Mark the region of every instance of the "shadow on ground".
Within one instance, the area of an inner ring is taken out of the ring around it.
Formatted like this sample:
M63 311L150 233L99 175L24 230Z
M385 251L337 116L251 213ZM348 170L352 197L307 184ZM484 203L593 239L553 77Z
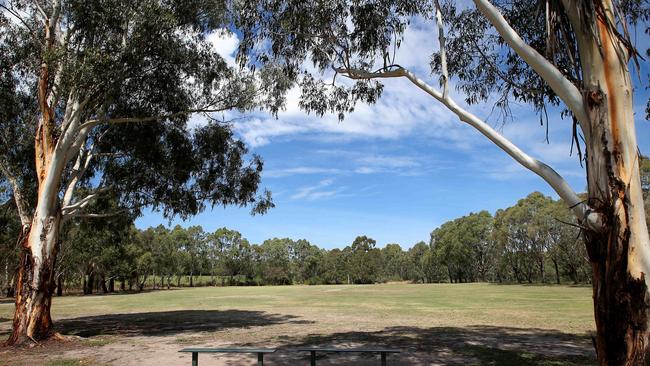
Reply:
M552 330L486 326L460 327L436 327L430 328L408 327L391 327L375 332L347 332L328 334L311 335L304 337L280 337L281 346L276 354L269 355L268 359L282 365L290 365L299 362L306 363L309 354L293 352L294 348L309 346L400 348L402 353L388 356L391 365L499 365L510 366L529 365L533 366L592 365L597 363L590 337L564 333ZM375 354L324 354L319 357L318 365L377 365L379 355ZM240 364L235 360L227 360L226 365L235 365ZM264 346L261 344L241 344L241 346Z
M303 324L309 324L311 321L301 320L297 316L277 314L273 314L261 311L226 310L222 311L212 310L182 310L176 311L118 314L113 314L56 320L55 325L58 331L65 335L75 335L83 337L90 337L100 335L138 336L155 336L170 335L187 332L212 332L229 328L244 328L260 326L267 326L284 323Z

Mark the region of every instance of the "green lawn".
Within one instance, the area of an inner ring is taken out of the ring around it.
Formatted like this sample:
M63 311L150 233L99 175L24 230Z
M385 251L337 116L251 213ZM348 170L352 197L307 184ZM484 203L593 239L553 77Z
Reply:
M243 287L211 287L176 289L125 295L72 296L54 299L52 310L54 319L93 315L140 312L145 309L149 312L191 309L202 310L245 309L274 309L293 310L318 309L323 312L356 316L383 317L435 319L447 325L472 324L496 325L553 329L573 333L583 333L594 328L590 287L498 285L492 284L435 284L431 285L385 284L386 285L292 286ZM11 318L14 304L2 303L0 307L0 318Z
M272 344L279 347L306 344L382 344L412 347L414 352L426 353L434 360L443 348L461 356L490 362L479 364L516 364L521 362L540 365L571 364L588 364L593 361L587 334L593 330L591 289L587 287L503 285L489 284L436 284L430 285L385 284L360 286L209 287L159 291L125 295L72 296L54 299L52 316L62 333L87 337L86 346L100 351L106 342L139 342L151 336L167 337L173 345L222 343L244 345L261 345ZM0 306L0 334L8 331L13 305L3 302ZM548 349L558 350L549 354Z

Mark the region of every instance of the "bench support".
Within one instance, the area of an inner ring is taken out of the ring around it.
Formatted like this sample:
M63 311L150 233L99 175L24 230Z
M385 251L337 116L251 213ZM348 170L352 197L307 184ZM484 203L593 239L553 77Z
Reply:
M192 352L192 366L198 366L198 352Z
M315 350L311 350L310 353L310 365L312 366L316 366L316 352ZM380 352L381 358L381 366L387 366L387 352L383 351Z
M263 366L263 355L265 355L261 352L259 352L258 355L258 366Z

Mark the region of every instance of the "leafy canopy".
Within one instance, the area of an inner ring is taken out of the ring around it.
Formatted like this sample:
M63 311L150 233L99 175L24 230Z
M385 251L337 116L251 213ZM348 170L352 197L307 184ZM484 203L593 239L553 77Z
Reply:
M212 118L210 112L272 107L277 102L265 92L264 80L248 72L233 68L217 53L206 37L213 32L223 32L227 24L224 2L219 0L164 1L108 0L96 1L66 0L39 8L33 2L3 1L0 16L0 164L3 177L19 177L20 185L27 191L34 188L33 139L42 111L38 109L36 93L39 77L46 77L46 99L51 106L54 141L61 139L72 107L76 107L83 126L89 126L91 130L76 151L72 151L61 178L61 188L74 179L74 157L92 153L92 162L81 178L80 185L90 189L102 187L116 195L121 205L137 212L146 205L162 210L166 216L195 214L209 205L253 205L253 212L263 212L272 206L269 193L256 197L263 165L261 158L255 155L249 158L246 146L234 136L229 123ZM191 112L204 112L209 122L197 126L190 121ZM53 43L48 43L46 34L54 34ZM46 18L56 22L48 30Z

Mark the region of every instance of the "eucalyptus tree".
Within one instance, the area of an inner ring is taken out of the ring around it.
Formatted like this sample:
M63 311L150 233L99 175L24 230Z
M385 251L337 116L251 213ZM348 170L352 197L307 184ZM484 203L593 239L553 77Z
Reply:
M215 240L220 251L219 255L223 270L223 275L230 276L231 285L235 276L244 275L250 275L252 268L252 251L251 246L247 239L243 237L238 231L228 229L224 227L217 230L210 236Z
M331 284L345 284L349 277L346 266L346 252L338 248L334 248L324 253L320 265L321 277L324 283Z
M457 282L468 282L473 279L473 255L470 246L463 239L463 231L465 228L463 224L463 218L459 218L443 224L431 233L430 245L436 256L442 265L446 266L450 283Z
M364 235L356 237L350 247L350 255L348 261L348 271L353 282L359 284L369 284L373 283L377 280L380 273L381 257L380 250L375 247L376 243L375 240Z
M639 176L637 147L633 108L634 89L630 76L630 67L637 54L628 35L628 26L649 19L648 4L643 1L579 0L506 1L502 0L474 0L464 6L451 1L425 0L332 1L265 0L233 2L235 22L241 33L240 62L254 65L275 64L301 86L300 106L316 113L334 112L341 117L353 109L356 102L375 102L380 96L385 78L403 78L478 131L516 161L546 181L572 210L581 228L592 265L597 354L600 364L644 363L650 345L647 274L650 270L650 241L646 225ZM588 191L587 200L581 199L558 172L518 147L454 99L449 89L452 79L470 104L497 100L497 106L508 110L508 100L530 104L544 117L547 105L560 105L573 128L573 139L584 151ZM412 71L400 66L394 52L413 16L422 16L436 26L440 49L432 50L431 70L439 76L440 86L430 85ZM321 73L333 69L337 75L355 80L352 85L321 78Z
M263 162L259 157L246 158L247 150L243 143L234 138L228 123L211 118L201 126L188 125L189 114L214 112L274 105L274 99L263 97L264 91L249 73L234 71L205 38L210 32L221 29L226 23L223 2L218 0L177 1L133 0L84 1L80 0L22 1L7 0L0 3L1 92L2 96L0 166L3 179L10 183L23 228L20 240L21 266L17 280L16 307L9 344L41 340L54 334L50 314L52 284L57 253L57 242L62 222L74 217L100 217L111 213L89 211L89 204L103 194L112 193L126 210L137 214L144 206L162 210L166 216L195 214L208 205L253 205L253 212L263 212L271 206L270 195L256 196ZM78 186L84 186L89 193L81 196Z
M293 240L286 238L274 238L265 240L260 246L261 254L260 262L262 269L261 273L265 283L280 285L285 285L292 284L293 278L293 265L291 255Z
M579 229L571 224L571 212L559 201L553 201L544 207L536 221L545 236L545 240L547 240L547 254L554 267L556 275L556 283L560 283L561 276L566 275L571 279L573 283L584 282L586 279L582 277L588 264L586 249L579 240Z
M291 270L291 277L292 283L303 283L311 277L317 275L317 270L316 266L317 260L316 258L320 258L318 247L312 246L310 242L304 239L293 240L289 239L288 245Z
M431 255L432 250L425 242L421 241L417 243L407 251L406 255L408 259L410 270L409 279L414 282L418 283L420 282L424 283L431 282L435 279L428 277L435 271L430 267L433 263Z
M641 182L643 193L645 205L646 218L646 222L650 231L650 159L647 157L642 157L640 163ZM650 106L650 100L649 102L649 108Z
M400 280L407 277L407 259L405 254L400 245L395 243L385 245L385 247L381 249L383 276L388 280Z
M13 285L15 270L18 264L19 257L15 242L17 236L20 231L21 224L16 213L15 205L11 196L3 197L4 202L0 203L0 286L0 295L13 296ZM0 193L0 196L5 196L4 194Z
M442 225L431 233L430 245L442 263L448 267L450 281L453 281L451 268L454 267L457 277L463 277L467 280L475 280L486 281L491 267L494 254L494 244L491 239L493 224L492 215L486 211L482 211L464 216Z
M124 268L121 263L128 260L125 251L125 246L131 238L134 217L129 212L121 210L115 196L106 194L88 204L88 208L95 212L116 211L115 215L108 216L100 220L93 218L79 216L71 218L65 222L60 231L55 268L55 275L57 286L62 285L67 271L70 275L75 271L81 274L85 294L91 294L96 282L100 285L104 293L114 291L113 282L124 273L120 273ZM79 192L87 193L86 188L80 188ZM57 292L63 290L57 288Z
M515 205L504 210L499 210L495 216L494 239L499 247L500 254L509 265L517 282L525 280L531 283L537 278L536 273L543 282L545 275L546 238L544 229L539 225L535 225L536 221L543 210L545 204L549 204L550 200L537 191L518 201Z
M185 271L189 276L189 286L194 287L194 277L201 274L203 261L207 254L205 249L206 241L206 235L201 226L192 226L185 229L178 225L171 230L170 235L171 243L176 247L170 250L170 254L163 256L172 260L174 252L179 250L185 253L187 260L185 264ZM172 273L170 270L168 273Z

